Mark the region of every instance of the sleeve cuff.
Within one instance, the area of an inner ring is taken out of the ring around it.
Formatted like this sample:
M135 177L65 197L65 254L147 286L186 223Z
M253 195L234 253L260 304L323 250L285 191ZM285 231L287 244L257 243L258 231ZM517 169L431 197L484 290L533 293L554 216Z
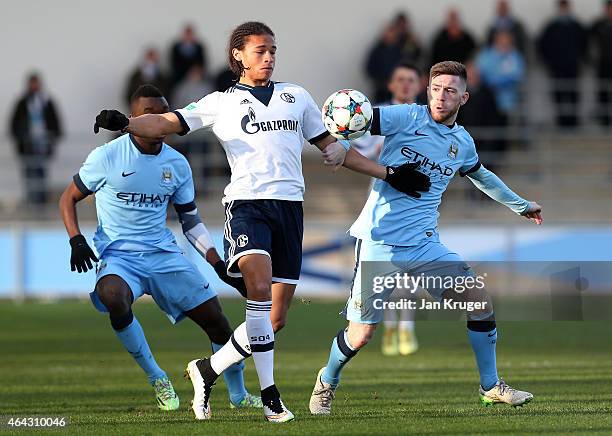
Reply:
M308 140L308 142L314 145L318 142L324 139L329 136L330 136L330 134L326 129L325 131L311 139Z
M373 108L372 122L370 130L371 134L372 135L381 135L380 118L380 109L378 108Z
M190 130L189 126L185 120L185 119L181 113L177 110L173 111L173 112L177 117L178 118L182 128L182 132L178 133L179 136L183 136L187 134Z
M87 196L93 194L93 191L89 190L80 177L78 173L73 176L73 182L74 182L76 186L82 194Z
M461 177L464 177L469 174L475 172L479 170L481 166L482 166L480 161L478 161L475 165L466 171L465 172L460 170L459 173Z
M184 204L174 204L175 211L180 214L181 213L185 213L190 212L196 209L197 207L194 201Z

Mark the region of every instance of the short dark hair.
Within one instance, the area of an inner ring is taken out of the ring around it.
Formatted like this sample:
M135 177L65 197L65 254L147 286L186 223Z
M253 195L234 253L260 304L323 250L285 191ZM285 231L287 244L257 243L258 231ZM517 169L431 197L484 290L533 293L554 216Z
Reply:
M435 64L431 67L430 72L430 81L436 77L443 75L451 75L461 77L466 83L467 79L467 73L465 65L459 62L453 61L444 61Z
M395 70L399 68L403 68L415 71L418 77L422 76L421 75L421 71L418 66L410 61L406 60L402 60L395 65L392 71L392 73L396 71Z
M233 49L242 50L246 44L246 40L249 36L256 35L263 35L267 34L273 37L275 36L272 30L265 24L261 22L251 21L240 24L234 29L230 37L228 47L228 62L231 70L239 79L244 71L244 67L241 62L234 59L233 53Z
M158 88L153 85L149 84L145 84L138 87L133 93L130 98L130 103L134 103L138 99L142 97L147 98L151 97L152 98L163 98L164 96L162 92Z

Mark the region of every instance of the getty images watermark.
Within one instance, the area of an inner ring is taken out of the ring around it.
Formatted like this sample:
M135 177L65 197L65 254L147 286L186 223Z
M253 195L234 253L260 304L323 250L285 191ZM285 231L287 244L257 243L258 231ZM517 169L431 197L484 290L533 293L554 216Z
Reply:
M350 319L357 319L364 322L381 322L383 311L392 310L418 310L418 319L439 320L461 319L466 313L472 317L494 313L497 321L593 320L612 320L612 262L565 261L535 262L435 262L421 263L393 261L361 261L351 289L351 295L346 308Z
M452 292L456 297L470 290L485 291L486 286L485 281L487 273L480 275L427 275L423 273L416 275L405 272L397 272L391 275L377 275L372 278L372 292L380 296L372 301L374 310L463 310L469 312L486 310L490 302L485 300L480 301L458 300L451 298L444 298L447 291ZM415 293L420 289L434 290L442 298L439 302L425 299L415 300ZM395 300L387 300L386 296L395 291L407 293L413 298L399 298Z

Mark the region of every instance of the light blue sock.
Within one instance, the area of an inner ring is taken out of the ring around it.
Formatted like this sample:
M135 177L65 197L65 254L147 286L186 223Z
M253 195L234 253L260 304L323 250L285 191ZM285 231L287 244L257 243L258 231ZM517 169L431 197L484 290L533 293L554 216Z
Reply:
M247 393L244 383L243 370L244 372L244 361L229 366L223 373L224 379L227 387L231 403L237 405L246 397ZM211 343L213 352L216 352L224 346L220 344Z
M339 384L340 380L341 372L346 363L354 357L358 350L354 350L349 344L347 339L345 330L341 330L335 338L333 339L328 362L324 371L321 376L322 381L330 384L335 387Z
M126 327L120 331L115 330L115 333L125 348L132 356L147 375L150 384L159 378L167 376L166 374L157 364L154 358L147 342L142 328L135 316L132 322Z
M474 331L468 328L468 337L475 355L480 375L480 383L484 390L490 390L498 381L498 377L496 365L496 353L497 331L496 329L486 332Z

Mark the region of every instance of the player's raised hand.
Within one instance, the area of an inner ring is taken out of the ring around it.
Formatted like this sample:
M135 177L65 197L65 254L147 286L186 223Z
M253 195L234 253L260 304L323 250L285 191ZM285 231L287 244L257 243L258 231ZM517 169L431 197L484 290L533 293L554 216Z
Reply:
M541 225L543 221L541 214L542 210L541 206L535 202L531 202L527 210L520 215L524 216L524 217L533 221L538 225Z
M247 298L247 292L245 283L242 277L238 277L236 278L228 276L225 263L223 260L218 260L214 265L214 269L220 279L230 286L236 289L243 297Z
M397 190L415 198L420 198L421 196L420 192L428 192L431 185L430 177L418 171L419 163L407 163L397 167L387 167L387 174L384 180Z
M90 269L94 269L92 262L98 262L98 259L88 244L84 236L80 234L71 238L69 242L72 250L70 262L71 266L71 271L86 272Z
M94 133L98 133L101 128L106 129L112 131L123 131L127 127L129 123L129 119L122 113L116 110L103 110L96 116L96 120L94 126Z

